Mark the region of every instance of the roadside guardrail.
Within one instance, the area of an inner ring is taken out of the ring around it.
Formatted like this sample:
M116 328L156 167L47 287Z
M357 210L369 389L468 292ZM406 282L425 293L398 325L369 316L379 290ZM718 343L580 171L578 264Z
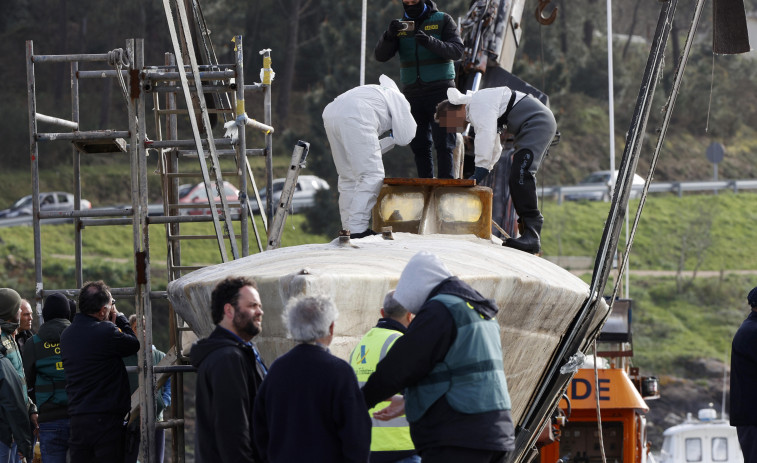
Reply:
M654 182L650 184L649 193L673 193L681 197L684 192L703 191L711 191L716 192L722 190L732 190L735 194L742 190L752 190L757 189L757 179L744 179L740 180L704 181L668 182ZM600 185L575 185L573 186L551 186L537 187L537 192L539 196L548 197L556 197L559 205L561 205L566 195L599 192L604 192L609 191L607 187ZM640 185L633 185L632 191L641 193L643 187Z

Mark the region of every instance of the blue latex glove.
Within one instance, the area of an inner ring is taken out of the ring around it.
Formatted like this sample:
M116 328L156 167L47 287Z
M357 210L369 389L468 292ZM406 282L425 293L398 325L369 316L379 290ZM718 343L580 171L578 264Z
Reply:
M481 167L475 167L474 174L468 179L472 179L475 180L477 184L479 184L488 176L489 172L489 170L485 168Z

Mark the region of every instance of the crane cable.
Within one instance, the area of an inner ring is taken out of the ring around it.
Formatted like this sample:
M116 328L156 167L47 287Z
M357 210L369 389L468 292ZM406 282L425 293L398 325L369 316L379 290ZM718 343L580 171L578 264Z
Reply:
M658 137L657 143L654 150L650 167L642 192L639 204L630 233L629 239L624 253L619 275L614 288L611 301L614 301L619 291L620 284L623 273L627 267L628 260L635 235L651 182L653 174L657 164L667 130L671 119L677 96L679 92L688 58L695 36L696 31L704 4L706 0L698 0L683 52L680 58L680 61L674 73L674 83L672 88L664 110L664 119Z

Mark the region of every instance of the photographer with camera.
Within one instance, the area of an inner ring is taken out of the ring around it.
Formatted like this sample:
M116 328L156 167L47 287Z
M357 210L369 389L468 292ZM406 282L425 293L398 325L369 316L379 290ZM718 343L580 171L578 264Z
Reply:
M455 134L448 132L433 120L437 104L446 98L447 88L454 87L455 72L454 61L462 58L464 45L454 21L449 15L440 11L432 0L402 0L404 11L403 20L395 19L389 25L388 30L383 33L374 50L374 55L379 62L386 62L399 52L400 74L404 94L410 104L412 114L417 124L416 134L410 145L414 154L419 178L434 178L433 146L437 151L437 178L453 178L452 152L455 146Z
M140 344L126 317L117 310L109 288L103 281L87 282L79 292L79 310L70 326L63 331L60 338L60 347L65 376L70 420L70 460L77 463L96 462L120 462L124 461L125 418L130 409L130 391L127 373L122 358L139 352Z

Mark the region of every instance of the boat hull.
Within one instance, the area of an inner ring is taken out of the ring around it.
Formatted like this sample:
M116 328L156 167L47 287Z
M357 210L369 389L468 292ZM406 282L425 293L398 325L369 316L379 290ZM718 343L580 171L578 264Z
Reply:
M345 360L363 335L376 324L385 292L395 287L402 271L409 259L421 250L435 253L454 274L487 297L495 300L500 309L497 318L500 326L506 376L513 405L512 413L516 423L525 410L558 345L589 295L589 286L573 274L545 260L471 235L419 235L396 232L392 241L377 236L356 240L342 247L337 242L281 248L195 271L168 284L168 295L173 307L200 338L206 336L214 329L210 316L211 292L217 283L229 276L248 276L256 281L264 309L263 332L254 339L263 357L270 363L295 345L288 337L281 315L288 300L293 297L318 294L332 297L339 311L331 351ZM591 333L608 310L604 301L600 301L600 309L595 314Z

